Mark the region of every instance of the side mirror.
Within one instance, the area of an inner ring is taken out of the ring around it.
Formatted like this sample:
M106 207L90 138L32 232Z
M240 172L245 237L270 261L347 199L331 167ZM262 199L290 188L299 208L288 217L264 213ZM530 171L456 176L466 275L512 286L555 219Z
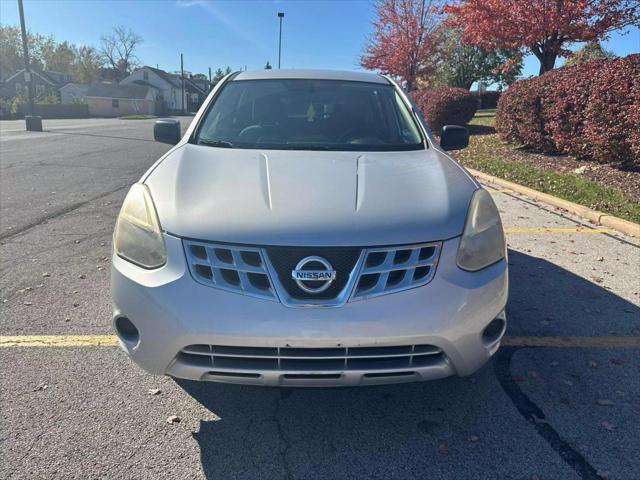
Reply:
M464 127L452 125L447 125L442 128L440 143L441 148L446 151L463 149L468 146L469 138L469 131Z
M181 138L181 130L179 121L174 119L160 119L155 122L154 127L154 139L159 142L166 143L173 145L177 144Z

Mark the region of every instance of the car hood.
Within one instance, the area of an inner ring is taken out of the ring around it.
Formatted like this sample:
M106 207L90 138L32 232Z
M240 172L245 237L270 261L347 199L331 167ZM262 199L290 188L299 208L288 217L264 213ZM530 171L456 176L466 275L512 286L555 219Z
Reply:
M187 144L170 153L145 179L154 200L162 228L168 233L184 237L224 242L263 245L320 246L366 246L416 243L447 239L461 234L471 196L477 186L461 168L444 154L434 149L404 152L347 152L227 149Z

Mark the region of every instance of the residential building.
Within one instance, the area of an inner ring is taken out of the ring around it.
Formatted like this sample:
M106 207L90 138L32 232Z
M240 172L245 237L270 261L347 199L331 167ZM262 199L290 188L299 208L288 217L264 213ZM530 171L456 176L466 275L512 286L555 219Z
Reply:
M90 85L69 82L59 89L61 101L61 103L65 104L80 103L86 103L86 96Z
M163 70L147 66L144 66L135 71L120 82L121 85L128 84L135 84L153 87L159 90L159 104L160 108L158 113L176 113L184 111L196 111L200 106L206 97L207 92L199 85L197 81L192 80L185 76L184 87L184 100L182 96L182 80L179 74L169 73Z
M42 70L32 68L30 72L34 88L33 93L36 98L51 95L58 95L60 87L72 80L70 76L59 72ZM18 96L28 97L28 86L25 69L21 69L5 80L0 88L0 98L12 98Z
M115 117L127 115L142 114L152 115L157 113L160 93L158 89L150 86L134 84L97 83L90 86L86 95L86 99L90 115L94 116Z

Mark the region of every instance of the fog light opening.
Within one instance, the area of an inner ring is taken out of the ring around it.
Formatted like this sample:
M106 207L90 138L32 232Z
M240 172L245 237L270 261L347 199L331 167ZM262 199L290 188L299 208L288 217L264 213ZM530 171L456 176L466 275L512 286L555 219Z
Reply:
M128 344L137 345L139 341L139 331L131 321L126 317L118 317L115 322L115 327L119 337L122 340Z
M501 339L505 331L506 325L505 319L500 316L490 322L484 330L482 334L482 339L486 346L490 346L494 344Z

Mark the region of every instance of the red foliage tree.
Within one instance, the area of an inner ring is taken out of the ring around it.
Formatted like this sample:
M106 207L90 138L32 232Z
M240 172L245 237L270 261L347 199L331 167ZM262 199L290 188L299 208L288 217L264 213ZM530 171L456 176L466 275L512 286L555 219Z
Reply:
M640 3L636 0L479 0L463 0L459 3L447 6L445 10L452 15L450 22L463 28L463 41L491 48L516 48L528 50L536 56L540 62L540 74L553 69L557 56L566 56L571 52L566 49L567 43L593 41L605 38L610 32L640 22Z
M376 69L385 74L400 78L405 84L405 88L410 91L416 89L416 79L433 75L437 67L438 47L443 43L439 28L442 15L441 1L433 0L377 0L377 18L374 22L374 33L367 46L366 52L361 58L361 65L368 69Z

